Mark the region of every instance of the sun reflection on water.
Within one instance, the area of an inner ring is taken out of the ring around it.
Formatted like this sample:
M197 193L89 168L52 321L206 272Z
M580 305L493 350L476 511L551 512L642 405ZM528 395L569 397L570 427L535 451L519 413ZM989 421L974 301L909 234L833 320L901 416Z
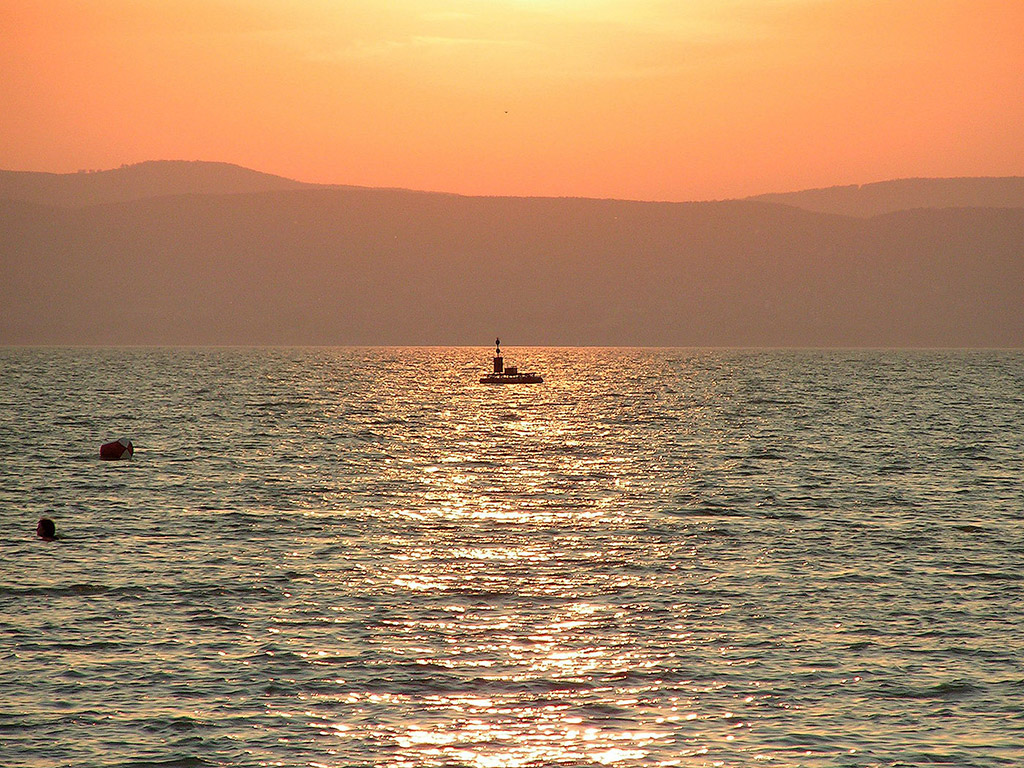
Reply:
M0 589L9 663L0 665L5 765L189 764L263 766L643 766L823 768L888 764L1015 765L1018 757L1020 631L1013 621L1019 595L1019 495L1020 354L692 353L679 350L525 350L516 362L546 374L543 387L517 390L478 386L480 350L185 351L11 353L7 455L38 449L4 476L7 495L31 505L55 501L67 537L51 546L13 534L2 541L13 576ZM114 423L103 405L112 383L126 387L117 407L138 420L141 451L129 466L66 460ZM16 503L7 512L12 522L30 508Z
M339 744L372 744L382 764L393 766L716 765L715 755L745 755L747 764L762 759L744 744L755 712L768 697L733 688L737 669L756 668L760 661L720 619L733 613L735 596L718 585L724 571L705 554L704 540L719 533L704 522L691 528L705 537L678 541L658 530L645 494L654 476L669 493L687 474L686 427L673 422L671 439L656 431L650 434L674 447L663 454L638 444L630 426L636 404L616 402L613 388L605 396L614 404L598 413L580 413L574 382L555 383L531 394L481 389L433 416L426 408L392 416L402 423L401 435L377 465L385 477L391 530L377 544L384 547L368 572L364 625L355 627L367 668L359 673L331 677L321 692L311 694L310 727ZM302 656L308 664L331 664L331 649ZM663 416L639 399L651 425ZM730 456L714 466L734 472L738 461ZM691 602L688 595L699 589L717 596ZM783 711L790 703L772 699L767 705ZM702 670L691 668L691 656L704 659ZM746 561L747 577L763 565ZM341 707L345 719L332 718Z

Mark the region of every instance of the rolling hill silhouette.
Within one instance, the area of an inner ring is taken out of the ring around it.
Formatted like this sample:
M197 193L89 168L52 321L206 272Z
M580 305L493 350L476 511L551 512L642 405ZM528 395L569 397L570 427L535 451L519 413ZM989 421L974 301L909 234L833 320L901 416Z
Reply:
M225 163L190 161L149 161L116 169L62 174L10 171L0 171L0 199L19 200L51 205L76 207L179 194L231 194L290 189L299 189L315 186Z
M968 178L902 179L869 184L805 190L796 192L763 194L748 199L786 204L817 212L866 217L903 210L927 208L1004 207L1024 208L1024 177L985 177Z
M184 186L179 170L117 185L103 179L117 202L84 203L96 191L54 192L49 204L0 190L0 344L480 344L499 333L520 343L695 346L1022 346L1024 331L1024 207L920 207L865 218L812 211L763 199L689 203L659 203L582 199L474 197L408 191L305 185L228 166L199 164L198 187ZM239 189L246 184L269 185L271 189Z

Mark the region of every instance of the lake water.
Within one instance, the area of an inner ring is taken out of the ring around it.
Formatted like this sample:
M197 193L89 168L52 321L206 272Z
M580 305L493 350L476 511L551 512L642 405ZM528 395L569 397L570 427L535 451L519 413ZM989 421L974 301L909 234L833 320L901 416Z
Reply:
M1018 766L1024 759L1024 355L1019 351L744 351L510 348L505 362L544 374L545 384L502 388L477 383L491 363L489 349L0 349L0 763L7 768L66 766L709 766ZM136 445L132 461L100 462L98 445L125 435ZM53 517L60 539L48 543L34 538L36 520Z

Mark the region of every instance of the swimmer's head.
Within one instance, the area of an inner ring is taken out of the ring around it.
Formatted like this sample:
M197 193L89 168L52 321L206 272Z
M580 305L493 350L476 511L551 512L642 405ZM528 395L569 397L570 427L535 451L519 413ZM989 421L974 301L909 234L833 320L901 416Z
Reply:
M55 525L53 520L49 518L41 518L38 523L36 532L38 537L44 540L50 541L56 539L55 530Z

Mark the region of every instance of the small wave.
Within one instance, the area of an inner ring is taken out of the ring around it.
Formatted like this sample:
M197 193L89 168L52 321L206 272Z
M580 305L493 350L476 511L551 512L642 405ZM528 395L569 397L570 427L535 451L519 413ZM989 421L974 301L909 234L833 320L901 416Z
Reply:
M485 695L509 695L545 698L562 696L594 690L595 684L587 680L538 678L523 679L499 677L465 676L434 664L409 665L404 663L384 666L374 666L370 671L373 677L349 681L351 686L368 692L395 695L445 695L470 693ZM326 690L336 691L339 684L335 679L302 683L303 689L316 689L321 683ZM276 683L271 683L264 691L270 693L293 692L289 689L284 690Z
M19 596L47 596L51 597L64 596L117 595L138 596L151 591L146 587L114 587L96 584L77 584L73 585L48 587L39 586L35 587L0 587L0 596L6 595Z
M991 461L993 460L987 451L985 447L977 445L962 445L952 447L951 452L969 460Z
M211 612L204 612L200 614L191 616L186 620L191 624L195 624L201 626L227 628L232 629L245 627L245 622L235 618L215 614Z
M184 586L174 591L180 599L191 601L196 601L206 598L231 597L249 597L256 596L267 602L271 602L284 599L283 591L260 584L241 584L230 586L224 586L216 584L203 585L194 584Z
M787 458L785 455L777 451L769 449L754 449L744 458L748 459L782 460Z
M953 528L962 532L969 533L990 533L989 529L983 526L971 524L963 524L961 525L954 525Z
M809 518L807 516L796 512L784 512L768 511L763 514L763 518L771 520L805 520Z
M589 719L599 721L606 724L615 722L632 723L634 720L634 713L629 709L608 703L594 703L582 706L579 711Z
M163 732L178 733L184 733L207 727L211 724L205 721L185 716L179 716L177 717L157 718L148 720L143 726L144 730L161 733Z
M517 599L517 594L512 590L504 591L490 590L468 587L455 587L445 591L447 595L461 597L490 606L501 605L508 601Z
M1016 582L1024 580L1024 574L998 571L975 571L954 574L954 578L961 580L988 582Z
M967 680L957 679L926 687L918 687L902 685L887 684L881 688L880 692L885 698L904 699L921 699L958 700L968 698L980 692L981 688Z
M829 578L829 582L873 584L880 580L875 576L855 572L850 572L837 575Z
M942 752L930 751L922 751L920 752L912 752L907 756L913 761L911 765L951 765L960 766L972 764L976 755L973 753L961 751Z
M832 742L829 736L816 733L806 732L794 732L781 737L780 742L787 749L805 750L809 747L828 745Z
M664 510L665 514L677 517L739 517L746 516L747 512L732 507L703 505Z
M363 666L366 662L366 658L361 655L355 654L351 655L323 656L315 656L311 657L307 660L310 665L315 666L332 666L336 665L345 666Z
M851 643L846 646L846 650L853 652L861 652L875 647L875 643L867 641L859 641L857 642Z
M88 651L94 651L116 649L129 649L128 645L122 642L104 641L85 641L80 643L70 642L64 642L49 644L44 646L40 645L35 646L40 648L44 647L49 650L70 651L75 651L79 652Z
M117 768L205 768L209 766L213 768L216 764L194 756L186 756L188 757L174 758L163 760L132 760L118 764Z

